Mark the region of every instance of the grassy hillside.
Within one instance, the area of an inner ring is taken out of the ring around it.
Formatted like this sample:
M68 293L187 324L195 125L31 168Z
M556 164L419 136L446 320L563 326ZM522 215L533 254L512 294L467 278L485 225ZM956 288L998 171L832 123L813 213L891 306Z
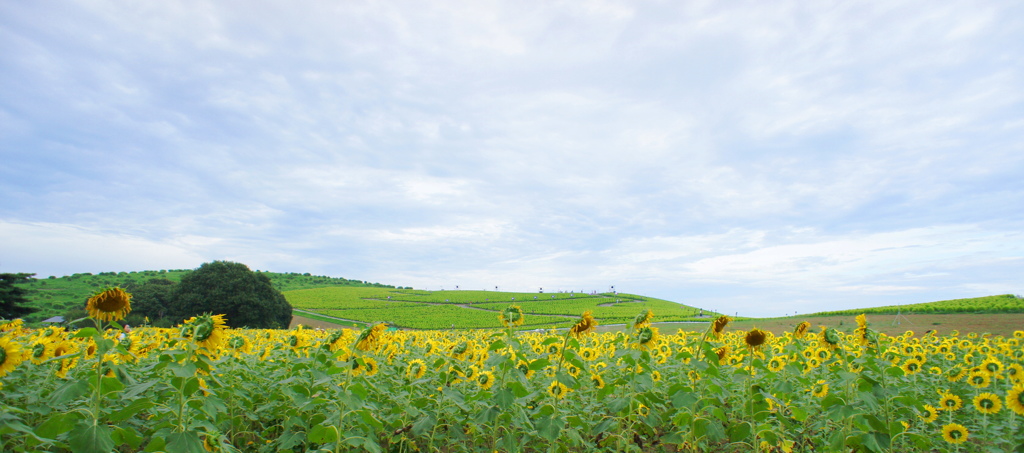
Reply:
M1024 298L1013 295L1000 295L962 299L958 299L902 305L896 305L868 308L814 313L808 316L856 315L862 313L869 314L894 314L898 313L907 314L917 313L922 314L957 313L1024 313Z
M29 290L30 306L36 307L40 310L26 317L26 322L36 322L54 316L63 315L70 309L77 306L83 306L87 298L97 291L107 287L119 286L130 290L152 279L161 278L179 282L183 276L192 270L190 269L126 272L103 272L98 274L82 273L62 277L36 278L23 287ZM269 277L274 287L281 291L285 291L321 287L367 287L392 288L387 285L347 279L313 275L312 274L261 272Z
M707 320L707 316L698 319L699 309L663 300L627 294L522 293L487 291L428 291L397 289L329 287L289 291L284 292L286 298L297 309L325 316L360 322L386 321L400 327L423 329L501 327L497 316L503 309L513 304L520 306L526 315L524 328L542 328L564 326L574 323L584 311L590 310L601 324L629 322L644 309L651 309L659 321Z

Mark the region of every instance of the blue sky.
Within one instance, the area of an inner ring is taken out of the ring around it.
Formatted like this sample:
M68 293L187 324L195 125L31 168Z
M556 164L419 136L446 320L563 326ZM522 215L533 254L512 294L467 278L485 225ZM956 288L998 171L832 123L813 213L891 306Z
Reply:
M290 2L174 1L133 3L99 1L13 2L0 3L0 272L34 272L40 276L189 267L220 259L242 262L254 269L319 274L429 289L584 290L615 288L740 315L760 316L1024 292L1024 6L1018 2L530 2Z

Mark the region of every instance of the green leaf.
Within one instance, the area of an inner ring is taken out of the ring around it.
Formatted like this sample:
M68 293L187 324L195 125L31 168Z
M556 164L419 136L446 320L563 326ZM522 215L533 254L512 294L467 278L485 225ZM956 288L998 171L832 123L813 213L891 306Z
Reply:
M115 446L110 430L106 425L99 425L87 420L83 420L76 424L68 438L69 445L73 451L81 453L109 453Z
M413 425L411 429L412 433L416 436L421 436L425 434L431 430L436 422L436 418L430 414L426 414L417 420Z
M566 422L560 417L554 416L552 417L540 417L537 421L536 427L540 436L548 440L553 442L558 439L560 433Z
M747 422L739 422L731 425L728 429L728 434L731 442L740 442L744 440L749 438L751 433L751 425Z
M509 408L515 401L515 396L512 391L508 388L502 388L497 391L494 396L494 400L497 405L503 409Z
M132 449L138 449L144 439L133 429L126 429L119 426L114 426L113 431L111 436L115 443L119 445L125 444L129 445Z
M92 337L98 335L98 331L92 327L86 327L78 330L71 338L85 338Z
M205 453L205 449L202 441L199 437L197 432L190 432L171 433L167 438L166 451L169 453Z
M62 434L71 430L82 416L80 412L69 412L65 413L52 415L44 422L35 429L35 434L44 438L56 438L57 435Z
M186 378L194 376L197 370L197 368L194 363L190 362L187 362L184 364L175 363L168 365L168 367L176 377Z
M107 417L108 421L117 422L125 420L133 416L139 412L154 406L154 403L150 400L146 398L142 398L133 401L121 409L111 414Z
M337 427L333 425L324 425L320 424L311 428L307 435L308 440L315 443L324 444L338 441L339 435Z
M89 392L89 383L85 380L79 380L77 381L71 381L63 385L52 393L49 401L53 405L60 405L76 399Z

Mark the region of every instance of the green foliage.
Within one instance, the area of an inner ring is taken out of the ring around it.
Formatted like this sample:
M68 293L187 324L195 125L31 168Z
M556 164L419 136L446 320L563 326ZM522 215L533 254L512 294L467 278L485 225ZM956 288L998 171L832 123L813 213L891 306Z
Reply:
M23 286L19 286L29 281L33 274L23 273L0 273L0 319L12 319L19 318L37 311L37 309L28 305L29 300L28 298L29 290Z
M176 320L207 313L224 314L230 327L274 328L288 328L292 315L292 308L280 291L274 289L268 277L252 271L244 264L225 261L214 261L202 265L196 270L184 276L173 292L171 310Z

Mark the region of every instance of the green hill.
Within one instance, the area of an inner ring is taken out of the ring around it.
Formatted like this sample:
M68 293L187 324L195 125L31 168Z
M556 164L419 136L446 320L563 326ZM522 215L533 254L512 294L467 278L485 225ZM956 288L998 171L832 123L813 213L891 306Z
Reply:
M628 294L528 293L456 290L452 291L429 291L398 289L330 287L287 291L283 293L300 316L317 315L364 323L386 321L399 327L422 329L467 328L486 328L501 327L497 314L512 304L519 305L526 315L524 328L564 327L575 322L584 311L590 310L601 324L628 323L644 309L652 309L656 321L672 321L707 320L712 313L704 312L705 317L697 317L702 313L699 309L669 301Z
M130 272L102 272L98 274L82 273L62 277L36 278L32 279L29 284L23 285L29 292L30 306L37 307L38 311L26 317L25 321L31 323L59 315L64 315L71 308L84 306L86 300L97 291L108 287L119 286L130 291L150 280L160 278L178 282L190 269L178 269L176 270L157 270ZM261 272L270 279L275 288L283 292L300 289L324 287L362 287L393 288L392 286L349 279L294 273Z

